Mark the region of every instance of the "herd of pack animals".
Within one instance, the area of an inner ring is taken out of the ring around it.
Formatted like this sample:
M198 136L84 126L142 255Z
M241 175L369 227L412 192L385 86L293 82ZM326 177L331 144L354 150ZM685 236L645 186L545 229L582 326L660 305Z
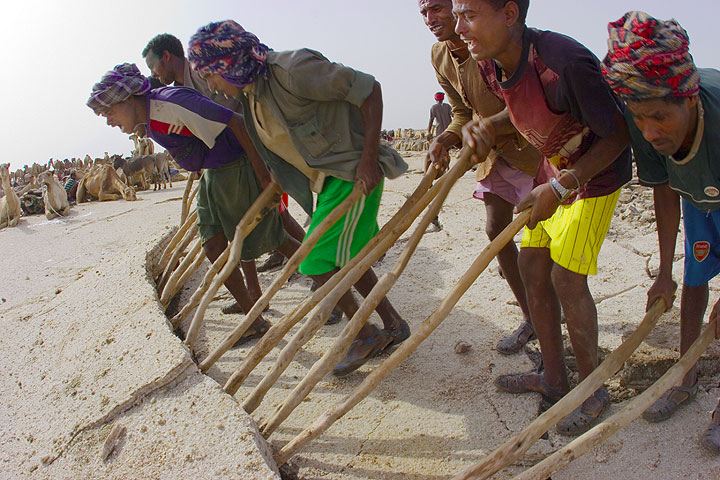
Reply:
M152 184L154 191L172 185L170 169L182 171L167 152L155 153L153 141L133 135L129 136L135 147L131 153L131 157L124 158L120 155L110 155L106 152L104 158L92 158L87 154L84 159L74 158L70 160L51 160L45 165L35 163L10 173L9 164L0 164L0 229L16 226L22 216L21 199L25 194L42 195L45 215L48 220L69 214L71 206L67 193L59 178L65 179L73 173L78 182L76 194L77 204L92 200L107 201L122 199L129 201L136 201L136 191L149 189Z

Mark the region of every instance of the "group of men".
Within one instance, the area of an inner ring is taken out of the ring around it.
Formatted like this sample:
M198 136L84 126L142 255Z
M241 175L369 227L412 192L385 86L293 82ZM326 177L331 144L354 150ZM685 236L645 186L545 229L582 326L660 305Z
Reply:
M631 179L632 144L641 182L654 188L661 260L660 273L648 294L648 307L661 297L669 309L674 299L672 260L682 205L686 236L685 268L681 304L681 352L698 336L708 299L708 281L720 272L720 169L711 160L720 138L712 133L715 117L720 111L720 72L696 68L688 51L688 35L674 20L663 22L641 12L630 12L610 26L610 50L602 63L583 45L564 35L526 27L529 0L419 0L419 11L438 42L432 47L431 61L452 109L452 121L432 140L428 160L442 172L450 162L449 150L462 144L473 150L479 166L473 196L484 202L487 215L486 231L491 240L510 222L514 211L533 208L519 251L512 241L498 254L499 267L523 312L522 324L496 345L500 353L513 354L534 337L540 341L543 371L500 375L495 381L498 388L512 393L539 392L546 408L569 391L560 324L562 308L582 380L597 367L597 313L586 277L597 272L597 257L610 224L621 187ZM152 139L167 149L181 166L192 171L204 170L198 197L198 229L208 258L214 260L233 236L236 223L272 177L313 217L309 233L359 184L366 195L320 239L299 269L322 285L378 232L377 218L384 178L395 178L408 168L399 154L379 142L383 99L379 83L372 76L332 62L313 50L274 52L232 20L202 26L190 40L187 59L177 38L171 47L166 33L152 40L143 53L150 70L166 87L154 89L133 64L117 65L94 86L88 105L111 125ZM364 326L335 373L348 373L375 355L409 337L409 327L386 298L376 307L385 327ZM245 241L242 258L246 263L271 250L291 256L303 237L272 211ZM610 401L603 386L556 426L561 433L574 436L591 428ZM698 392L696 373L689 372L683 383L673 388L645 413L648 420L663 421ZM260 292L252 289L254 266L243 264L245 279L238 269L225 283L244 312L249 310ZM703 446L720 453L720 405L702 439ZM366 296L377 280L370 269L354 287ZM349 291L338 304L350 318L359 307ZM245 336L259 336L268 328L260 317ZM710 318L719 315L716 303Z

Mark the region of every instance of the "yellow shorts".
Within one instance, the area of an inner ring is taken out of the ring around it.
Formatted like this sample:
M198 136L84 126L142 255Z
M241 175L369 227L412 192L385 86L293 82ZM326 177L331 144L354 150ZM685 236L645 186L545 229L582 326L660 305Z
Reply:
M573 272L584 275L597 274L597 257L608 230L619 197L620 189L612 194L600 197L581 199L569 205L561 205L550 218L541 222L532 230L525 227L522 238L521 247L539 248L549 248L552 260L557 264Z

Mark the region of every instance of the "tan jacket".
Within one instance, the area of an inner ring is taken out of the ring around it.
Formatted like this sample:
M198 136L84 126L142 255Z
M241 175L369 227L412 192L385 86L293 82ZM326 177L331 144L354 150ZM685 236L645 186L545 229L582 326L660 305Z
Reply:
M488 90L480 74L477 63L470 57L461 64L454 58L445 42L439 42L432 45L431 60L436 72L438 82L447 95L453 114L453 119L446 130L462 138L462 127L474 118L485 118L500 112L505 108L505 103ZM478 167L476 179L482 180L489 174L498 157L502 158L514 167L534 177L542 157L539 151L528 144L520 134L501 137L498 142L499 147L491 152L486 161Z

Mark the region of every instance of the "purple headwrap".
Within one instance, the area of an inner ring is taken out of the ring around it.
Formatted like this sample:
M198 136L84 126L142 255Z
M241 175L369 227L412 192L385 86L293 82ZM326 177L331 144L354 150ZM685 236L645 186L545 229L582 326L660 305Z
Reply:
M269 48L260 42L254 34L246 31L237 23L231 20L220 22L214 22L200 28L190 39L188 51L188 58L192 66L202 75L218 73L227 81L239 87L243 87L254 82L258 75L267 77L267 70L266 59Z
M102 113L113 105L125 101L133 95L140 95L146 93L150 90L150 84L148 79L140 73L135 64L125 63L116 66L105 74L100 81L94 85L90 97L87 102L87 106L89 107L98 115Z
M608 25L609 37L609 51L602 64L602 70L606 80L616 94L625 99L635 101L667 97L687 97L697 94L700 84L699 75L689 51L689 38L686 31L674 20L664 21L658 20L643 12L632 11L627 13L620 19Z

